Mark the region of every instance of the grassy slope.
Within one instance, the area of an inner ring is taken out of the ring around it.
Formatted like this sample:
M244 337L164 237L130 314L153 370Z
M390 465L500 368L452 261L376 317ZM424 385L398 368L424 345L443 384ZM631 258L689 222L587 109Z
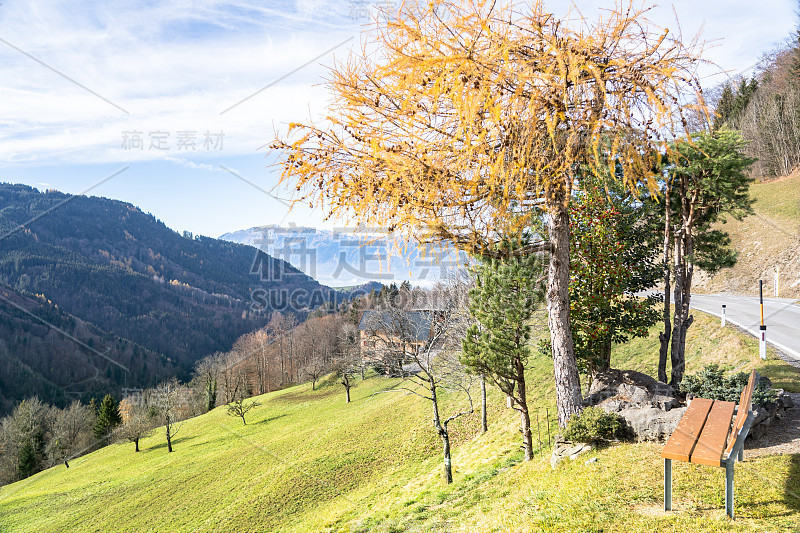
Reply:
M490 394L490 432L479 437L477 415L454 424L455 484L443 485L438 443L430 428L428 405L422 399L399 392L375 393L399 383L374 377L353 388L354 403L345 406L341 390L332 383L312 392L308 384L265 395L246 427L220 409L186 422L178 434L174 454L166 453L161 433L144 440L141 453L133 454L131 444L116 444L74 461L69 469L59 466L0 490L0 531L377 531L791 531L800 523L800 455L763 457L736 465L737 521L730 523L723 514L723 470L680 463L675 466L675 513L663 514L660 445L623 443L586 455L600 460L585 466L583 459L551 470L547 451L522 464L516 415L505 409L499 394ZM720 330L716 319L700 315L690 331L688 371L693 372L704 362L720 362L742 369L757 366L778 384L800 392L800 373L773 358L762 365L757 358L756 342L729 329ZM615 366L654 371L657 338L651 336L615 350ZM538 357L530 369L533 409L542 414L553 407L552 373L548 361Z
M731 221L720 227L731 234L733 248L739 251L739 262L734 268L724 270L709 280L698 276L696 287L709 292L726 291L745 294L756 294L758 278L765 279L765 288L772 297L774 270L777 264L781 270L780 297L800 298L800 255L796 253L800 240L800 171L792 175L768 182L753 184L750 192L756 200L754 206L755 214L741 221Z

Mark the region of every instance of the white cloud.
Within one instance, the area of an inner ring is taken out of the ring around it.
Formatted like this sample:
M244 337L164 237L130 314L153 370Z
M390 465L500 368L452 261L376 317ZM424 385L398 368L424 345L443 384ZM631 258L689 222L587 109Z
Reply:
M86 1L82 2L30 0L4 3L0 9L0 37L64 75L60 75L6 44L0 42L0 117L0 139L7 161L87 163L163 159L191 160L175 144L180 131L196 131L199 140L205 132L224 132L223 156L250 154L267 143L286 122L321 115L328 97L320 83L333 54L326 55L259 94L253 94L350 36L357 36L365 20L352 20L353 9L364 2L349 1L299 0L295 2L198 0L171 2ZM794 3L788 0L702 2L679 0L674 3L686 36L691 36L705 23L704 38L721 42L708 50L707 57L735 73L754 64L760 55L788 36L795 24ZM167 132L172 143L170 150L124 150L122 143L125 131ZM655 22L676 29L669 5L654 9L650 16ZM591 19L607 1L580 1L582 12ZM557 13L566 12L569 4L564 0L547 4ZM358 42L357 38L335 52L339 58ZM80 84L126 110L127 114L76 84ZM723 80L724 75L707 79L709 86ZM213 157L216 153L196 151L193 156ZM253 96L226 113L220 112L249 97Z
M211 171L222 171L220 168L213 165L202 163L198 163L184 158L166 157L165 160L179 165L191 169L195 169Z
M304 2L298 7L245 2L231 3L210 0L133 6L130 2L84 2L78 9L71 2L12 4L0 8L0 35L11 45L0 43L0 61L4 65L0 91L3 119L0 123L0 141L12 161L60 160L75 163L136 159L158 159L169 155L151 149L135 156L120 148L124 131L166 131L174 139L180 131L225 131L225 156L252 153L271 138L275 126L320 111L325 99L324 89L315 86L324 71L318 63L331 61L329 54L222 115L223 110L248 97L348 37L357 35L357 27L341 17L341 5Z

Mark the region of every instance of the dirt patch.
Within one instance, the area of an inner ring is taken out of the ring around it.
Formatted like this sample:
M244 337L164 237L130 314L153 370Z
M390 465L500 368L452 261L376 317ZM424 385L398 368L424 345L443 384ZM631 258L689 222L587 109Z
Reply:
M794 401L793 407L785 411L781 419L774 423L765 434L758 439L745 442L745 458L749 458L775 454L800 454L800 393L788 393Z
M647 516L659 517L664 516L665 511L664 510L663 505L643 505L637 505L633 507L633 511L637 513L642 515ZM673 511L679 511L678 507L673 503Z

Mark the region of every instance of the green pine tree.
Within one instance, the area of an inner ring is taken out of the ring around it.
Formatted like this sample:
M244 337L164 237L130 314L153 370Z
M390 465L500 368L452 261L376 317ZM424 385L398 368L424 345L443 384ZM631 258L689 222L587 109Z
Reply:
M715 114L713 122L713 128L715 131L722 128L723 125L727 123L733 113L734 101L734 95L730 84L725 84L715 110Z
M672 367L670 384L677 387L682 380L685 366L686 334L694 319L690 312L691 289L695 266L710 274L734 265L737 258L729 235L720 229L720 224L729 218L740 220L753 212L752 205L754 201L749 192L752 180L747 173L755 160L744 153L746 143L738 132L722 130L712 133L705 132L693 134L690 139L679 139L673 142L671 155L663 185L670 201L661 203L664 209L664 220L670 220L665 236L663 263L665 267L664 331L660 337L659 380L666 381L666 359L669 352ZM673 319L670 323L670 306L673 305ZM672 302L669 293L672 286Z
M19 452L18 467L20 480L21 479L27 478L40 470L39 465L39 458L32 440L29 439L24 442Z
M476 282L469 294L469 308L478 323L469 329L463 342L462 362L469 371L489 378L511 401L513 408L520 413L524 447L526 461L533 458L533 449L524 370L530 356L531 318L543 299L543 289L532 290L532 287L542 287L544 272L542 260L538 255L531 254L524 257L508 257L504 259L485 259L472 269Z
M713 128L714 131L725 129L739 129L741 120L745 113L747 107L759 86L757 78L753 77L749 82L744 78L740 80L738 88L734 89L730 84L725 84L716 107L714 115Z
M98 441L102 441L109 442L111 431L122 422L121 416L119 410L119 403L110 395L106 395L101 403L97 413L97 421L95 425L94 432L95 436Z

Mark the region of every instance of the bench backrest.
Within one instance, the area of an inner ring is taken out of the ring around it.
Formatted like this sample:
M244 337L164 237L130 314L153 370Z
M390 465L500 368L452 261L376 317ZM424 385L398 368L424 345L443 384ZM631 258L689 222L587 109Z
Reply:
M750 375L747 386L743 389L738 406L738 409L729 440L728 444L723 457L728 457L737 441L737 438L746 421L748 415L751 410L752 397L756 383L756 372L754 369Z

